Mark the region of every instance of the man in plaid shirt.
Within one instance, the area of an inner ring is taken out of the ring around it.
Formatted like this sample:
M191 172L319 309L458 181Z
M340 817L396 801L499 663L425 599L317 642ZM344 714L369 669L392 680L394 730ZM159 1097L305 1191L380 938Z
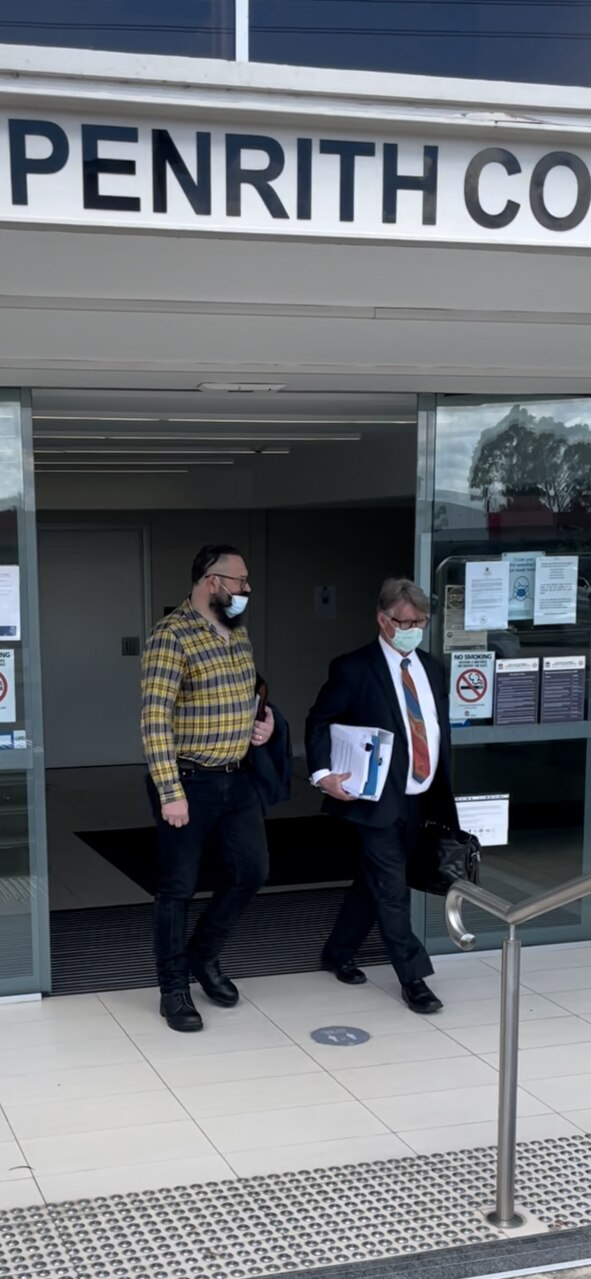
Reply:
M251 591L246 564L237 548L221 545L203 547L192 565L192 593L182 605L156 625L144 650L142 672L142 739L150 774L149 785L159 836L159 880L155 908L155 944L162 1013L171 1029L185 1032L202 1030L203 1022L192 1001L189 988L191 977L199 981L208 997L221 1006L232 1007L240 998L236 986L221 972L218 958L231 930L250 899L265 882L269 868L262 806L244 762L250 746L260 747L270 739L274 729L273 713L266 707L264 720L256 720L256 674L251 643L241 619ZM196 890L201 856L206 839L213 836L225 881L213 895L187 946L188 905Z

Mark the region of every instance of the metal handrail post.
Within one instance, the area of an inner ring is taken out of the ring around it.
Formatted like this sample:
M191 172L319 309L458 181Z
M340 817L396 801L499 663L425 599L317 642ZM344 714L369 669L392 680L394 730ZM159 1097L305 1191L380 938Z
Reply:
M491 1223L502 1228L520 1226L524 1220L515 1212L515 1184L517 1117L518 1061L519 1041L519 1011L521 944L512 927L509 938L503 941L500 1038L497 1183L496 1194L496 1210L488 1216Z
M445 906L446 923L451 938L462 951L472 951L477 939L464 927L461 903L465 900L504 922L509 928L509 936L503 944L500 1043L497 1182L496 1209L487 1214L488 1221L500 1228L520 1227L524 1220L515 1210L516 1127L517 1113L519 1034L519 1004L521 944L516 935L517 926L557 908L582 899L591 894L591 874L576 878L545 893L515 905L468 881L457 881L448 891Z

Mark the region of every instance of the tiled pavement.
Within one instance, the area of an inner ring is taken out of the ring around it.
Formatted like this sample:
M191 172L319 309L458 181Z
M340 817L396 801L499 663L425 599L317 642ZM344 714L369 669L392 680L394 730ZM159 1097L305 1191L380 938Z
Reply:
M207 1023L204 1034L175 1036L158 1017L156 991L123 992L0 1005L0 1209L308 1169L366 1163L494 1145L496 1132L499 990L499 954L440 958L432 985L446 1005L436 1018L420 1019L403 1006L390 968L368 969L369 983L360 989L341 986L327 973L243 980L241 1004L235 1010L219 1011L195 992ZM591 1132L591 944L526 950L523 964L519 1136L522 1142ZM371 1036L367 1042L346 1047L317 1044L310 1031L335 1024L362 1028Z

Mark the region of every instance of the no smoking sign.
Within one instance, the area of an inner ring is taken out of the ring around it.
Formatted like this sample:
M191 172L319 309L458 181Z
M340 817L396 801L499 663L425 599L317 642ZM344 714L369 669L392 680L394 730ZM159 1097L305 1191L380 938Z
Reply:
M471 719L492 717L495 656L493 652L454 652L452 656L450 704L450 717L452 721L462 723Z
M488 680L484 671L475 668L471 668L461 673L458 677L456 686L459 699L465 703L473 704L483 699L486 695L488 688Z
M0 654L0 723L14 723L16 716L15 683L14 670L14 649L1 649Z

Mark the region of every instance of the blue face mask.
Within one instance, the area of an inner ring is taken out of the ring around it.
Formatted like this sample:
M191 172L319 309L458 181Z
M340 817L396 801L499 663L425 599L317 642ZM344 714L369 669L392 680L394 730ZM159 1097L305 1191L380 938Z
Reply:
M415 627L405 630L397 629L393 637L388 640L392 648L405 655L409 655L419 647L423 638L423 630L419 627Z
M248 595L230 595L230 603L224 607L224 612L229 620L239 617L246 609L248 602Z

